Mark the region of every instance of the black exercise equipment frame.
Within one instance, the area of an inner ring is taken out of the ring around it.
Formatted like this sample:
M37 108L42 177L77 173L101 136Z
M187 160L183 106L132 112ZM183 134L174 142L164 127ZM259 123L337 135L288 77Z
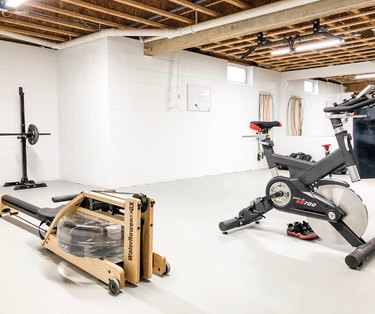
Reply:
M3 187L15 186L14 190L30 189L32 188L47 187L46 183L37 183L33 180L29 180L27 174L27 151L26 141L28 140L31 145L35 145L40 135L51 135L51 133L39 133L35 125L30 124L26 133L25 110L24 93L22 87L19 87L20 107L20 125L21 133L0 133L0 136L17 136L17 138L21 140L22 164L22 176L20 182L8 182L4 183Z
M269 135L270 128L281 125L278 121L270 122L255 121L251 122L258 129L257 134L261 141L268 166L273 177L266 186L266 196L257 198L247 207L240 211L237 217L221 222L218 227L225 234L231 229L259 221L266 213L274 208L284 212L324 220L331 224L355 250L345 258L346 264L353 269L359 267L375 253L375 237L366 243L362 238L357 236L342 219L346 214L331 201L314 192L316 188L323 185L340 185L348 188L349 186L345 181L336 180L323 178L341 167L346 166L352 182L360 181L360 177L357 168L357 162L351 142L351 135L343 127L343 121L349 114L353 114L355 110L366 107L375 105L375 95L366 96L369 92L368 87L358 95L353 95L351 99L339 104L335 103L333 107L325 107L324 112L331 113L330 119L338 145L338 147L334 152L315 163L275 154L273 149L274 144ZM285 184L290 192L290 199L284 204L278 204L271 200L285 195L282 191L272 192L271 186L275 183ZM278 176L277 165L288 166L290 177Z
M271 46L283 44L291 48L292 53L295 48L295 43L303 40L321 37L324 37L330 39L337 39L341 40L341 38L335 35L331 34L328 30L324 28L320 25L320 20L316 18L313 22L313 32L309 34L303 35L298 34L294 36L286 37L283 39L272 41L265 38L263 32L259 32L257 35L257 44L251 47L241 56L241 60L244 60L258 48Z

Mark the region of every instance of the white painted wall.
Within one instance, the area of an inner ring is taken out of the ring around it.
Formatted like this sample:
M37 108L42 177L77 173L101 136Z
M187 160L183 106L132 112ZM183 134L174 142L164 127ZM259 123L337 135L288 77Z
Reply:
M308 96L308 101L318 104L319 110L315 107L310 106L310 110L305 113L305 132L308 136L305 135L300 137L286 135L286 128L281 132L275 133L277 139L275 149L279 153L288 155L292 152L300 151L310 153L316 161L323 157L324 151L321 147L322 144L331 143L333 149L338 146L329 125L329 121L321 110L327 101L329 102L338 101L350 97L340 87L324 82L320 82L320 89L321 93L319 97ZM286 117L287 104L292 90L296 93L300 93L301 96L307 96L303 94L301 85L293 87L293 81L301 81L313 78L357 74L366 73L375 70L375 62L362 62L357 63L342 65L302 70L286 72L281 74L280 87L280 93L279 97L281 102L277 105L280 111L281 120L286 127ZM344 126L348 131L352 133L352 120ZM314 130L322 130L314 134Z
M108 144L109 140L108 133L108 67L107 40L104 39L58 52L58 69L59 81L58 88L60 140L60 171L62 180L105 187L111 183L108 174L110 166L109 161Z
M109 173L112 186L125 186L133 184L170 180L252 169L259 167L256 161L256 140L243 139L242 135L251 133L248 128L250 120L257 119L258 97L259 90L273 92L278 99L279 73L260 69L254 69L253 86L229 84L226 79L226 61L187 52L182 52L155 57L144 57L141 42L123 38L112 38L108 40L109 79L109 113L108 111L111 168ZM200 85L210 87L212 94L211 112L197 112L187 111L187 84Z
M55 180L59 178L59 156L58 133L57 104L57 84L56 55L55 51L18 44L0 41L0 88L1 100L0 133L20 132L20 112L18 88L23 87L25 95L25 107L26 125L35 124L41 132L51 132L52 136L41 136L38 143L34 146L28 145L27 155L28 161L28 176L30 180L40 181ZM11 181L20 181L22 173L21 150L20 141L13 137L0 137L0 184Z
M243 139L241 135L253 133L248 129L249 121L257 119L259 91L264 91L273 93L276 107L275 119L285 123L287 103L290 93L286 84L288 80L307 78L314 73L301 71L282 74L264 69L250 68L253 74L249 84L240 85L226 83L226 61L188 52L181 52L154 57L144 56L140 41L123 38L110 38L57 52L49 50L4 42L0 42L1 88L3 102L0 129L4 132L18 130L18 86L23 86L26 92L27 122L37 124L40 130L53 132L53 136L42 138L38 145L29 148L29 176L38 180L50 180L59 178L70 181L106 187L113 187L254 169L266 165L256 161L257 145L255 139ZM274 132L277 152L287 154L297 150L309 152L317 160L322 153L320 145L330 140L326 133L300 137L287 137L283 128ZM12 138L1 138L3 149L0 153L0 181L19 180L21 173L19 143ZM212 92L212 103L211 112L197 112L187 111L187 84L209 86ZM308 113L305 134L312 129L307 126L316 113ZM367 63L356 70L351 66L351 73L362 73ZM345 70L338 66L339 73ZM325 119L323 113L318 120ZM337 74L332 68L331 75Z
M283 131L276 144L275 151L282 154L288 155L291 153L302 152L310 154L314 160L318 160L324 157L324 153L323 144L331 144L331 151L337 147L336 140L328 117L323 110L326 106L332 106L333 103L342 101L345 95L344 90L340 85L319 81L314 81L318 86L318 90L317 94L304 93L304 80L291 80L286 82L284 93L284 98L279 107L281 114L284 127ZM291 96L300 96L303 100L304 116L303 123L302 136L289 136L287 133L287 108L288 102ZM351 123L345 126L351 130Z

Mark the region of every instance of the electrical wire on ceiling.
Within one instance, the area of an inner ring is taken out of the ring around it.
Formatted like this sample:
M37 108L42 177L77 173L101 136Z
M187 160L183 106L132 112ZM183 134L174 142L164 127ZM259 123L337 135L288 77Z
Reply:
M287 113L287 127L288 135L295 136L302 136L303 114L303 103L302 98L296 96L292 96L289 100L288 104Z

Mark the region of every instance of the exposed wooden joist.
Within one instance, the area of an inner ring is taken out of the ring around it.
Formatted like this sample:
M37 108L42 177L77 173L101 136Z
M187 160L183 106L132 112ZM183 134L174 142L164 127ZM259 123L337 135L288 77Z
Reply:
M67 3L95 11L114 16L128 20L140 23L151 26L157 28L167 28L167 26L163 24L156 22L125 13L114 10L104 7L96 5L79 0L61 0L62 2Z
M322 58L328 58L326 57L317 56L315 51L311 50L312 51L307 51L302 53L294 54L288 54L283 56L279 56L276 58L269 55L270 54L264 55L260 55L254 58L254 61L259 62L266 62L273 65L277 65L284 64L284 65L297 63L300 56L313 56L317 59ZM354 51L352 52L360 51L364 51L364 52L368 51L368 48L370 41L369 39L366 43L360 44L357 42L351 42L346 44L347 51ZM335 55L348 54L347 52L339 50L335 47L331 48L327 48L323 50L327 53L331 55Z
M113 0L116 2L130 6L139 9L159 15L165 17L182 22L188 24L192 24L195 22L194 21L186 17L176 14L147 5L133 0Z
M365 58L356 58L348 60L349 59L343 59L343 60L339 62L334 64L330 63L325 64L325 66L329 66L336 65L352 63L363 62L368 60L368 58L375 58L375 53ZM315 64L311 63L310 64L306 64L299 66L291 66L283 69L283 71L292 71L296 70L309 69L317 67Z
M4 25L0 25L0 30L8 31L9 32L21 34L30 36L35 37L51 40L51 41L62 42L66 40L65 38L49 35L43 33L39 33L17 28L2 26Z
M360 43L366 42L367 49L372 42L372 38L368 39L355 38L353 35L350 40L347 39L345 43L338 47L327 48L323 50L326 52L334 53L343 49L351 49L347 52L350 53L354 48L364 46ZM296 59L299 55L314 54L314 51L307 51L303 53L298 53L297 55L291 54L275 57L269 57L270 48L261 48L252 55L252 59L256 58L258 61L261 59L282 60L289 59L292 61ZM227 52L233 56L238 57L242 55L244 51L234 52ZM277 45L272 47L273 49L282 47L282 45Z
M245 49L250 47L251 45L256 44L257 37L258 36L254 35L250 37L246 37L246 39L240 39L236 38L228 40L229 41L225 43L221 42L214 44L203 45L200 49L204 51L209 51L222 52L227 51L232 49L231 45L236 45L236 49ZM339 18L332 19L326 20L321 20L321 25L326 26L330 23L341 22L351 19L364 17L367 15L375 14L375 10L371 10L365 13L357 13L353 15L347 16L343 16ZM296 31L292 30L280 30L278 31L272 31L267 33L267 38L268 36L279 35L288 36ZM298 25L294 27L300 30L306 30L311 29L311 26L300 26ZM349 23L345 23L346 26L352 26L356 24L365 23L363 20L361 22ZM230 47L226 47L227 44Z
M219 43L218 45L210 46L205 46L201 48L202 50L220 54L224 53L228 53L234 57L239 57L251 46L256 44L256 37L255 35L244 40L237 39L233 41L228 41L228 43ZM321 23L328 27L329 31L337 30L336 35L344 35L346 39L351 38L353 43L363 40L361 38L352 34L353 32L357 32L359 30L371 28L372 27L366 23L368 23L368 19L362 20L354 22L342 24L343 23L336 23L340 26L335 26L335 23L331 23L331 20L326 20L328 21L321 20ZM250 57L252 60L257 59L256 61L259 62L259 56L262 55L268 54L270 48L258 48ZM290 30L284 30L273 32L267 33L267 38L277 35L281 35L286 36ZM294 33L303 30L307 31L307 27L298 25L294 25L292 29ZM341 49L346 49L346 44L338 48ZM273 50L274 49L282 46L283 45L272 46ZM267 58L265 59L271 60L276 58ZM357 27L362 25L366 24L364 27ZM277 58L278 59L284 58L282 56ZM283 37L278 37L275 39L279 39ZM297 56L293 56L293 58L298 58ZM232 45L235 43L239 43L240 44ZM348 50L348 54L352 52ZM307 35L307 32L302 33Z
M243 36L256 33L262 31L270 30L304 22L318 18L325 17L343 12L370 6L375 4L375 0L320 0L320 1L294 8L269 14L262 16L222 26L192 34L170 39L161 39L145 43L145 54L149 55L153 55L194 47L213 42L221 41L230 38Z
M71 21L67 21L59 18L53 18L42 15L36 14L37 13L30 11L26 11L28 12L22 14L25 18L35 20L41 21L49 23L53 25L58 25L70 28L72 28L87 32L92 32L97 31L94 29L89 27L82 24Z
M11 18L7 18L3 17L0 16L0 22L5 23L11 24L24 27L29 28L35 29L48 32L51 33L58 34L75 38L79 36L79 34L69 31L51 27L43 26L45 25L31 23Z
M23 4L23 6L30 7L47 11L47 12L51 12L83 20L98 24L121 29L130 28L121 24L106 20L90 16L59 8L41 3L32 1L28 1Z
M371 84L375 84L375 81L371 81L363 83L345 84L346 88L346 92L359 92L364 89L367 85Z
M236 0L225 0L223 1L239 8L244 9L249 9L252 7L246 3L242 2L244 1Z
M217 17L221 16L221 14L213 10L207 8L203 6L198 5L186 0L169 0L169 1L194 10L210 16Z

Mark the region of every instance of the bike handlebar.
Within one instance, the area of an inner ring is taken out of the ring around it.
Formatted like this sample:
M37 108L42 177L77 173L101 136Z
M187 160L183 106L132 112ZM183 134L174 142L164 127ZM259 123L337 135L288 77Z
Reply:
M334 107L328 107L324 108L324 112L332 113L347 112L352 112L358 109L369 106L375 104L375 98L371 98L369 99L365 96L360 98L352 100Z
M328 107L324 108L324 112L336 113L345 112L352 112L357 109L369 106L375 104L375 99L373 95L372 98L368 98L368 94L373 90L375 86L373 85L367 85L354 99L354 95L352 100L346 101L340 104L336 104L332 107Z

